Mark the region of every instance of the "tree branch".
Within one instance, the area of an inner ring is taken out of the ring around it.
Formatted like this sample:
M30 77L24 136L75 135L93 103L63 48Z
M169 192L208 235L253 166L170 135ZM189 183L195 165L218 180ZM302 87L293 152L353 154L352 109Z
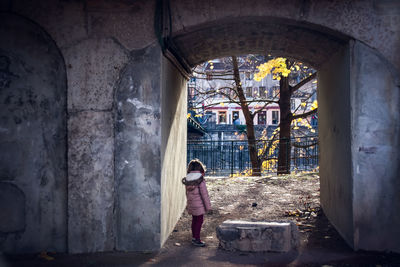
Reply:
M319 142L317 141L315 142L310 144L304 145L300 145L296 143L293 143L292 146L298 148L306 148L317 145Z
M292 120L296 120L295 119L308 117L310 115L315 114L318 110L319 109L316 109L312 110L308 112L300 114L294 115L292 116Z
M316 72L304 79L300 82L294 86L290 86L291 93L293 93L303 86L304 85L312 80L316 78L317 73Z
M267 101L262 108L259 109L254 112L253 111L253 116L254 116L264 110L268 105L272 103L276 103L276 101Z

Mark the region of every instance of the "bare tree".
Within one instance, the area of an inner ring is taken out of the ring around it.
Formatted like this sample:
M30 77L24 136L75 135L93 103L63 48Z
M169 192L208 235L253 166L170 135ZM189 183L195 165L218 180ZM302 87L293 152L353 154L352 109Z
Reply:
M308 82L314 79L316 75L313 71L301 69L298 65L302 65L302 63L285 61L289 69L296 65L297 71L292 71L291 76L283 75L275 72L274 77L279 79L279 91L269 96L251 98L247 98L242 85L241 74L244 68L248 72L249 76L257 72L257 66L267 63L266 57L249 55L245 57L239 57L233 56L223 59L223 70L220 65L217 70L212 67L205 68L204 65L199 68L193 69L197 79L214 80L224 81L224 86L213 87L210 81L208 88L193 88L198 103L193 106L200 106L197 104L202 103L202 107L206 109L214 105L221 105L230 103L234 103L241 107L245 119L246 127L246 132L249 149L249 154L252 166L252 175L258 176L261 175L261 165L266 155L258 155L254 121L255 116L269 105L274 103L279 105L280 113L279 134L279 139L278 174L290 173L290 152L291 126L293 120L306 117L316 112L316 110L311 111L300 114L293 114L291 110L291 100L295 92ZM214 100L218 95L222 95L226 100L219 102L207 100ZM293 77L301 76L302 80L298 83L293 83ZM301 106L299 105L296 110L297 112ZM263 78L269 73L264 73ZM249 105L253 105L252 111ZM307 108L303 106L303 112ZM270 69L271 74L274 69ZM276 133L273 138L278 136Z

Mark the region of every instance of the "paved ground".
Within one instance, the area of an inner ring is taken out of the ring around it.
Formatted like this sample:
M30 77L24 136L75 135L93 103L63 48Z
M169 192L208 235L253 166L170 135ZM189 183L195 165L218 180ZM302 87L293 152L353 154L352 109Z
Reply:
M355 252L350 249L329 222L319 207L319 177L314 174L302 176L251 178L208 179L208 185L214 209L213 214L206 216L204 229L201 234L208 245L204 248L193 247L190 242L190 217L185 211L173 232L162 249L156 253L115 252L73 255L59 254L47 254L54 259L33 255L21 255L15 256L3 255L3 263L0 259L0 267L29 266L85 267L94 266L222 266L371 266L400 266L400 255L387 253ZM219 248L215 233L215 226L226 219L247 219L252 220L276 220L289 219L297 222L300 232L300 246L298 250L287 253L248 253L223 251ZM314 216L306 216L307 209L315 211ZM252 203L258 203L255 208Z
M383 266L400 266L400 255L391 254L360 252L354 252L344 244L336 248L328 247L319 247L315 244L311 246L287 253L250 253L230 252L224 251L215 247L202 248L192 247L189 241L177 246L172 246L168 248L164 248L158 253L124 253L120 252L73 255L58 254L52 255L55 259L49 261L38 257L38 255L27 255L9 258L6 264L0 265L1 267L8 266L32 266L45 267L50 266L64 267L95 266L97 267L108 266L188 266L192 267L197 266L326 266L372 266L376 267Z

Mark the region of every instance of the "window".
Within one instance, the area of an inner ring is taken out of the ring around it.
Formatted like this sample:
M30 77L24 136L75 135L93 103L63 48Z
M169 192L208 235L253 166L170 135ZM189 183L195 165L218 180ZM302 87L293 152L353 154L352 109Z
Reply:
M246 97L252 97L252 87L246 87Z
M270 88L268 90L268 98L271 99L273 98L273 90L274 89Z
M188 90L188 95L189 99L195 99L195 88L193 87L189 87Z
M206 80L212 80L213 78L212 77L212 73L210 72L206 72Z
M265 125L266 123L266 112L264 111L262 111L258 113L258 125Z
M280 90L279 86L275 86L277 87L273 87L272 90L272 97L276 97L275 98L279 96Z
M277 125L279 121L279 115L278 111L272 111L272 123L273 125Z
M292 111L295 110L296 106L295 103L295 99L292 99L290 100L291 104L291 109Z
M206 116L209 117L208 122L212 123L216 123L216 114L210 111L206 111Z
M232 124L238 125L240 124L239 115L239 111L232 111L232 120L233 118Z
M218 114L218 122L219 124L224 123L226 123L226 111L219 111Z
M255 87L253 89L253 97L256 97L254 98L259 97L259 94L258 89L259 88Z
M237 99L238 97L238 96L235 90L230 90L229 94L230 92L230 97L233 99Z
M259 89L259 94L260 98L266 98L266 88L262 86L260 86Z
M253 78L253 74L251 72L247 72L245 73L246 79L247 80L252 80Z

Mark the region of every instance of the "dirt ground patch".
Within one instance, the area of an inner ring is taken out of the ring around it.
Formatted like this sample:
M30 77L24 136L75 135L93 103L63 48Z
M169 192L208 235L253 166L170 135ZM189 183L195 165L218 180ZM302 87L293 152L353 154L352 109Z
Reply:
M316 219L320 214L319 187L319 176L315 173L283 176L251 177L217 178L210 177L206 179L207 186L211 200L212 208L212 213L205 216L205 220L202 231L202 239L207 243L209 247L218 247L218 241L216 237L216 227L226 220L232 219L237 220L260 221L284 221L291 220L295 221L299 227L301 238L301 242L308 242L309 236L315 226ZM184 242L191 239L191 232L190 228L191 216L185 211L170 238L168 242ZM326 239L333 238L327 234Z
M305 173L283 176L218 178L207 177L206 181L213 209L212 214L206 215L201 235L207 246L203 248L190 248L191 234L191 216L185 211L157 258L157 262L166 264L173 259L162 256L182 253L189 254L196 250L201 249L204 259L215 259L219 257L224 266L245 265L289 266L319 266L326 264L333 266L400 266L400 258L398 254L389 254L365 252L355 252L347 245L327 219L320 207L320 187L318 173ZM219 242L216 236L215 228L224 221L229 219L255 221L295 221L299 228L300 236L300 246L298 251L285 254L277 253L256 253L226 252L219 248Z

